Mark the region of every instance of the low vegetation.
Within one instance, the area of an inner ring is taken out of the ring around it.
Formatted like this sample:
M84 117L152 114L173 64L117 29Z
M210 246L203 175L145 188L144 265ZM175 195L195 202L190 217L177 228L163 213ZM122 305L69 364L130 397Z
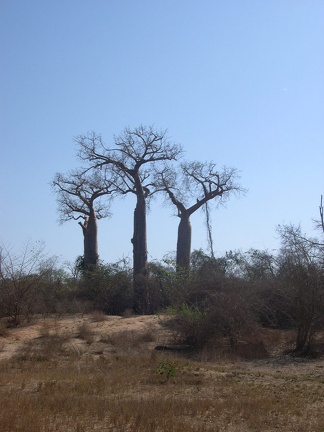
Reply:
M154 350L154 345L163 342L173 343L172 337L163 323L169 323L169 317L156 318L159 329L150 322L138 328L139 317L102 322L93 322L90 317L74 318L75 324L65 325L65 320L42 320L38 335L23 344L10 359L0 361L0 423L2 432L85 431L175 431L275 431L302 432L307 431L322 432L324 428L324 415L321 402L324 397L323 361L297 361L284 355L246 362L242 358L216 353L208 361L199 357L202 353L181 354L174 352ZM270 348L277 346L283 341L278 334L275 338L270 335L264 338ZM91 333L92 342L79 338L81 325ZM8 337L14 336L21 329L10 329ZM98 344L105 345L109 351L98 351ZM127 330L130 325L134 330Z

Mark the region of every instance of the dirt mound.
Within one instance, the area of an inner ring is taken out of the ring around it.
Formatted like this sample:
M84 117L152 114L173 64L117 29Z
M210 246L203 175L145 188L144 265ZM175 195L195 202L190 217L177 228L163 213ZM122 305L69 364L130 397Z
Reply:
M37 318L27 325L7 330L5 336L0 337L0 360L9 359L16 355L26 344L29 344L47 335L57 335L65 338L66 343L78 350L82 350L85 353L104 353L119 349L138 348L154 349L155 345L169 343L170 334L163 324L168 320L168 317L156 316L155 315L130 317L125 318L118 316L107 316L94 314L85 316L76 315L60 318L53 317L41 318Z

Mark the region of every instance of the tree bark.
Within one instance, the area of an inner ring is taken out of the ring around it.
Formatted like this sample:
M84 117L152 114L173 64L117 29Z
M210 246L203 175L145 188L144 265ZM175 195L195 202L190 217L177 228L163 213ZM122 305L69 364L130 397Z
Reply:
M177 271L182 271L189 272L190 266L191 244L191 233L190 212L183 211L180 216L180 222L178 228L177 251L176 263L177 267Z
M82 229L84 237L84 268L85 270L97 267L98 263L98 235L97 220L95 212L91 207L89 216L83 224L79 223Z
M134 292L134 312L137 313L142 314L146 312L147 305L146 298L147 285L146 280L148 264L147 243L146 216L146 200L145 192L141 184L138 176L135 176L136 196L137 200L134 212L134 229L132 241L133 247L133 270Z
M134 229L132 241L133 247L133 267L134 277L139 274L146 274L147 268L147 246L146 223L146 207L145 198L137 196L137 203L134 212Z

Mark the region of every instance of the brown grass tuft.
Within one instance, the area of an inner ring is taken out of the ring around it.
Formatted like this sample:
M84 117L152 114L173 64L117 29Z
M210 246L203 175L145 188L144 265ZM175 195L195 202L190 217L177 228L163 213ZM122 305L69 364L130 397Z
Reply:
M101 311L93 311L90 316L90 320L93 322L103 322L107 320L107 315L105 314Z
M90 345L91 344L94 342L94 332L91 328L90 324L87 322L83 321L82 324L79 325L77 332L77 337L81 339L86 341L86 343Z

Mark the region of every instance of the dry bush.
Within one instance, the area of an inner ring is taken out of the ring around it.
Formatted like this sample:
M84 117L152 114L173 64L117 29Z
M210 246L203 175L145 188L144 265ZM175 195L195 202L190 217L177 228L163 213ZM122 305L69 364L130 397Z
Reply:
M55 266L55 258L47 259L44 253L44 244L40 243L32 244L29 240L15 253L12 248L0 244L1 271L0 272L0 316L7 318L12 327L17 326L22 322L30 319L37 310L37 306L40 301L41 292L49 274L53 273Z
M87 344L92 344L94 341L94 332L91 328L90 324L84 321L79 325L77 331L77 337L83 340L85 340Z
M52 334L58 335L60 333L58 323L58 322L55 318L54 323L55 324L45 321L43 322L40 328L39 333L39 337L42 338L46 338L50 336Z
M90 320L93 322L102 322L106 321L107 317L107 316L104 312L100 311L93 311L90 315Z
M257 301L251 287L241 279L234 277L226 277L215 268L214 273L208 272L203 275L199 274L196 278L191 280L191 284L188 289L187 300L175 309L170 310L174 317L172 328L175 342L190 345L195 351L207 350L220 344L223 349L224 337L226 341L225 355L239 353L239 345L252 345L261 347L262 339L258 336ZM259 357L262 349L257 349ZM267 355L264 346L263 355ZM248 348L244 346L243 350ZM251 355L253 350L252 346Z

